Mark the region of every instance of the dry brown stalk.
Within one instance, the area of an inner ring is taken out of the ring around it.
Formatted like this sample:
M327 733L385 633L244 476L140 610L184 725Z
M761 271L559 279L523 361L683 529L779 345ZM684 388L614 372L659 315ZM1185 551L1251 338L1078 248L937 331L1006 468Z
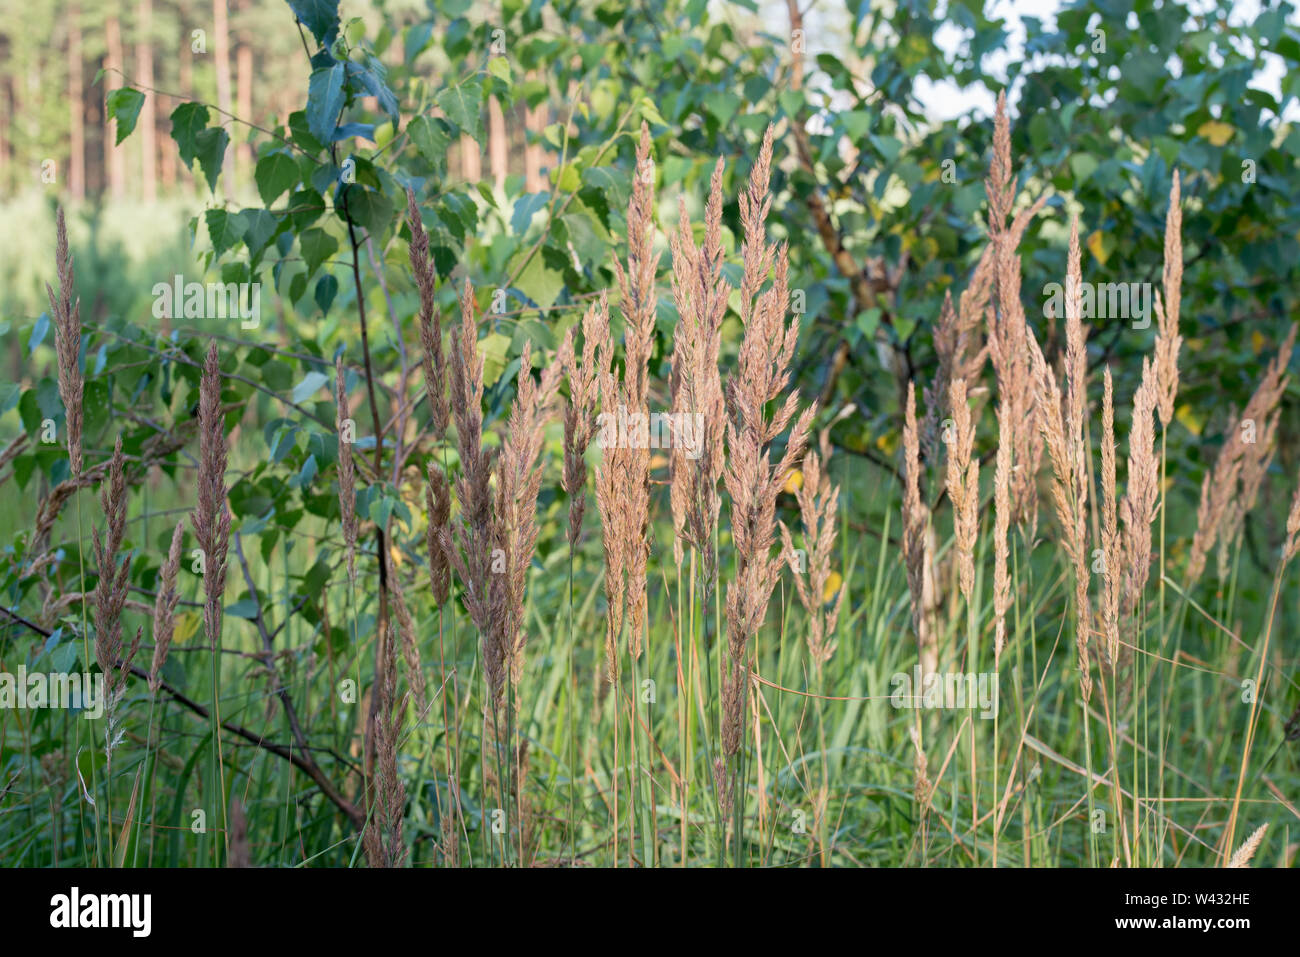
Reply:
M1266 822L1251 833L1232 856L1226 866L1230 868L1247 868L1261 843L1269 826Z
M937 656L929 641L930 631L926 617L927 604L925 592L927 526L929 517L921 487L923 467L921 462L916 414L915 385L909 381L903 431L903 466L902 533L903 549L909 589L913 630L918 646L918 656L924 674L937 668Z
M80 477L83 465L82 435L83 429L83 396L84 378L80 367L81 325L78 299L74 299L74 278L73 261L68 245L64 212L61 206L56 211L56 262L59 286L57 295L47 282L46 287L55 333L59 393L64 406L70 464L70 478L75 481Z
M160 688L161 673L167 658L175 627L175 610L180 596L176 584L179 568L183 538L183 522L178 522L174 531L167 558L160 570L159 583L154 612L154 647L150 671L149 684L152 693L156 695Z
M949 393L949 406L953 420L951 433L947 435L947 466L946 483L954 517L954 530L960 590L968 604L971 600L974 584L974 552L978 531L979 483L979 458L972 455L975 435L975 427L967 400L967 390L965 378L959 378L951 382Z
M803 461L803 482L796 495L801 515L805 553L797 553L790 532L784 523L779 523L783 552L791 569L800 601L809 617L807 644L814 668L819 674L838 646L831 638L835 631L845 592L842 586L837 588L833 598L827 593L831 591L831 561L836 543L839 487L832 485L824 466L829 457L829 449L823 444L820 457L816 452L809 451Z
M247 819L242 802L237 796L230 800L230 845L226 864L227 868L252 868L251 851L248 838L247 827Z
M449 423L449 409L447 393L447 370L442 341L441 317L436 305L436 278L429 255L429 242L415 198L413 190L407 187L408 221L411 234L409 257L420 300L419 329L423 353L422 360L426 389L429 400L435 436L440 440L444 437Z
M997 409L999 440L996 456L994 482L994 580L993 591L995 622L995 669L1006 643L1006 614L1010 607L1011 589L1009 562L1009 533L1012 509L1011 496L1012 444L1009 420L1010 404L1000 398Z
M657 300L656 277L659 257L654 251L654 170L650 154L651 142L647 125L643 122L637 150L636 170L627 218L629 252L626 268L617 260L614 265L625 320L624 365L621 379L613 372L612 343L598 349L602 457L597 469L596 498L601 521L606 570L605 588L609 610L605 642L607 675L612 683L619 673L617 645L625 621L628 627L627 652L633 661L640 656L646 617L646 568L649 551L650 457L648 394L648 366L654 343ZM620 418L628 423L626 442L614 437Z
M1081 432L1075 434L1075 405L1085 401L1080 394L1082 377L1076 365L1083 362L1083 332L1076 301L1074 307L1069 306L1070 296L1067 291L1067 365L1066 384L1071 393L1064 401L1054 374L1047 364L1035 337L1029 332L1030 362L1037 393L1038 423L1042 431L1053 472L1052 503L1062 531L1062 545L1073 570L1075 581L1075 628L1077 663L1080 674L1080 693L1085 703L1089 702L1092 684L1088 651L1090 611L1089 592L1090 573L1086 543L1086 499L1088 476L1078 446L1082 443L1081 419L1077 425ZM1078 291L1077 244L1074 249L1068 283L1073 279L1073 287Z
M1172 419L1179 382L1178 357L1182 341L1178 331L1183 269L1181 231L1180 180L1176 171L1173 177L1164 239L1163 300L1157 297L1156 306L1158 330L1155 346L1156 379L1158 392L1156 406L1162 428L1167 429Z
M532 376L531 345L526 343L521 356L516 397L512 405L505 438L500 451L494 515L494 546L503 568L493 579L491 593L492 619L496 627L495 644L490 650L499 659L484 667L491 674L508 675L513 684L518 685L522 675L524 649L527 639L524 602L527 572L533 560L537 535L536 510L543 474L540 458L545 426L549 419L563 369L559 363L550 364L536 383ZM495 689L499 700L503 689L498 685ZM490 648L485 642L485 656Z
M1112 668L1117 667L1120 647L1120 618L1121 576L1124 565L1123 547L1118 525L1116 480L1116 445L1114 425L1113 386L1110 370L1108 365L1104 370L1104 390L1102 414L1102 486L1101 490L1102 524L1103 572L1100 616L1104 630L1107 659Z
M121 556L127 514L127 497L121 435L117 439L107 478L101 490L101 507L106 519L105 534L101 536L98 528L92 527L92 546L98 577L93 595L95 636L94 649L96 659L105 678L106 756L110 767L114 750L124 732L119 727L117 708L124 693L127 675L140 644L141 632L137 631L134 641L124 655L121 618L129 589L130 555Z
M1288 562L1300 553L1300 483L1298 483L1293 498L1286 525L1287 539L1283 549L1283 561Z
M231 517L226 504L225 474L227 455L223 416L220 399L221 386L217 347L214 341L209 348L201 381L199 414L200 450L197 502L191 521L203 558L205 601L204 619L206 636L213 651L219 647Z
M713 172L705 216L703 244L696 244L683 199L679 199L679 229L670 239L673 258L672 291L680 321L675 326L670 387L675 416L693 416L702 428L675 437L670 460L671 503L674 527L674 555L677 566L682 564L684 543L701 556L704 568L704 604L708 603L716 583L716 558L712 542L720 508L718 485L723 470L725 405L718 365L721 330L730 290L722 273L723 257L721 230L723 164L720 158Z
M1021 278L1017 247L1029 222L1046 203L1045 195L1006 223L1014 202L1016 184L1011 173L1010 131L1004 93L999 95L995 124L994 148L986 190L989 200L990 241L994 249L993 276L998 310L989 312L988 352L995 370L999 395L1009 406L1006 422L1012 430L999 441L1009 440L1012 449L1011 480L1011 499L1014 521L1023 526L1027 543L1034 540L1037 523L1037 477L1043 450L1042 426L1037 423L1036 390L1032 384L1027 340L1028 328L1020 296Z
M414 699L417 717L421 720L425 717L427 709L427 685L420 654L415 623L405 599L404 593L397 570L386 555L383 560L389 561L387 580L394 611L394 618L408 674L408 683Z
M1142 381L1134 397L1133 420L1129 436L1129 450L1126 492L1120 507L1120 518L1123 524L1123 550L1127 562L1124 598L1124 614L1127 618L1140 612L1142 595L1149 575L1152 549L1151 525L1155 517L1158 492L1158 460L1154 447L1154 414L1158 388L1155 365L1147 357L1144 361Z
M523 628L525 575L533 557L536 538L536 505L543 474L539 460L545 424L549 420L563 367L553 362L542 375L540 385L532 380L531 345L525 345L505 438L498 457L496 490L492 489L493 462L482 446L482 355L478 352L473 289L467 281L461 298L462 318L451 351L451 404L462 468L456 487L462 511L450 527L436 527L434 534L449 564L464 583L463 601L480 635L484 664L492 708L499 709L504 704L507 677L519 681L526 634Z
M450 569L446 556L438 542L439 529L449 530L451 505L450 491L445 474L431 460L427 463L426 506L428 518L426 536L426 545L431 589L435 602L441 607L446 604L450 593Z
M586 502L587 469L585 455L596 433L594 413L598 399L602 369L598 361L600 355L609 356L611 351L607 294L602 291L599 301L589 306L582 319L583 343L581 361L577 358L571 337L566 336L556 359L569 380L570 395L564 411L564 465L562 485L569 498L568 540L571 549L575 549L580 541Z
M812 405L797 416L799 395L791 391L770 419L764 410L785 392L790 376L789 364L798 341L798 314L786 325L789 304L788 257L785 244L767 243L765 222L772 201L768 192L773 132L768 128L746 190L740 195L740 216L744 232L742 250L743 268L740 291L741 320L745 328L735 373L726 384L728 459L723 477L732 502L731 525L736 554L736 576L726 590L728 657L722 681L722 751L729 759L739 752L750 683L748 644L761 625L781 566L770 554L776 536L775 509L777 498L794 464L802 458L815 409ZM771 443L789 428L785 452L775 467L770 463ZM771 275L772 283L760 291Z
M460 298L461 320L454 334L450 354L451 413L456 427L456 438L461 468L455 484L460 511L449 527L435 530L442 551L463 584L463 602L481 637L492 633L491 611L488 600L493 546L491 479L491 455L482 445L483 356L478 351L474 291L467 279Z
M1217 540L1222 539L1225 530L1235 532L1241 518L1231 517L1239 494L1239 481L1249 462L1252 482L1256 483L1256 491L1271 454L1268 448L1275 430L1279 404L1288 382L1286 370L1296 338L1297 326L1293 324L1278 353L1267 367L1259 385L1239 418L1231 422L1213 468L1203 479L1195 532L1191 548L1187 573L1188 585L1195 583L1203 572L1206 559ZM1262 447L1258 441L1262 433L1266 441Z
M383 636L384 666L379 674L378 711L375 727L376 757L374 804L363 837L363 844L369 865L376 868L392 868L404 866L407 854L403 838L403 823L405 799L405 788L398 769L397 746L400 735L399 707L395 699L396 681L396 646L398 638L390 621L387 634Z
M350 582L355 586L356 578L355 562L358 526L355 510L356 497L355 466L352 455L355 424L352 419L345 384L343 367L341 363L336 368L336 430L338 437L338 489L342 528L347 554L347 571Z

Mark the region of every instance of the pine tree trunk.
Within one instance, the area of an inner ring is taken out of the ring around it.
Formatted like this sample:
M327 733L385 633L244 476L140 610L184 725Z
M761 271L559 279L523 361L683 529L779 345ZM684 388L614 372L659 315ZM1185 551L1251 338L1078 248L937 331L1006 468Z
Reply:
M68 188L70 196L75 200L84 200L86 193L85 170L85 129L84 80L82 60L82 39L79 8L74 5L68 12L69 33L68 40L68 77L69 141Z
M136 33L136 81L145 96L138 121L142 159L141 174L143 199L147 202L153 202L157 193L157 97L151 90L154 86L152 38L152 0L139 0L137 12Z
M126 197L126 159L124 147L116 145L116 122L105 116L104 152L106 160L109 190L112 198L119 201ZM124 64L120 25L116 16L109 16L105 24L105 40L106 44L104 88L105 95L123 85L121 73Z

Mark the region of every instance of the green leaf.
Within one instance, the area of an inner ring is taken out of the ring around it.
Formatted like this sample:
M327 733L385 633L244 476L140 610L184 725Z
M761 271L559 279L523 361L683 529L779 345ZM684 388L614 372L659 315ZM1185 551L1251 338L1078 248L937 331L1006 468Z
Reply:
M407 125L407 132L420 154L431 163L440 168L445 164L447 152L451 141L449 137L437 121L425 116L418 116Z
M172 125L171 136L177 144L180 158L191 169L198 150L197 135L206 127L209 117L208 109L199 103L183 103L173 111L170 118Z
M458 86L444 90L437 95L436 102L454 124L463 132L477 141L481 141L483 135L481 114L482 86L479 82L471 80Z
M306 111L306 119L310 133L318 142L325 143L332 141L335 128L346 100L344 88L345 68L343 63L335 63L330 68L313 71L309 80L308 101Z
M512 80L511 70L508 62L505 57L494 57L489 60L487 68L489 74L499 79L508 86L511 84Z
M116 144L120 144L134 129L145 98L143 93L128 87L121 87L110 92L106 100L107 114L110 119L115 119L117 123Z
M486 387L493 386L504 370L511 340L509 336L499 333L491 333L479 341L479 349L484 361L483 382Z
M247 209L243 213L245 224L243 239L252 257L256 257L267 245L278 229L279 223L275 216L267 209Z
M554 304L565 284L563 275L547 267L542 255L534 255L514 284L515 288L529 298L539 307L544 309Z
M314 296L315 301L321 310L323 314L327 314L331 305L335 298L339 287L338 280L331 274L325 273L318 280L315 287Z
M238 243L244 234L245 227L242 217L238 214L232 214L224 209L210 209L205 211L204 217L215 255L219 257L226 251Z
M292 188L299 180L299 172L297 164L291 156L284 152L274 152L263 157L258 161L255 172L255 178L260 197L265 205L269 207L286 191Z
M329 47L338 36L340 19L338 9L340 0L286 0L298 21L310 30L321 46Z
M295 403L301 404L315 393L331 379L328 375L315 371L308 373L298 385L293 389L292 398Z
M363 227L371 234L378 235L386 228L393 215L393 203L382 193L355 184L346 187L341 196L341 202L337 202L341 215L345 215L355 224Z
M215 192L215 186L223 165L226 150L229 143L229 136L224 129L218 127L201 130L195 137L197 147L196 156L211 192Z
M336 253L338 249L338 242L333 236L318 227L313 227L302 232L299 236L299 243L307 269L307 275L314 274L321 264Z

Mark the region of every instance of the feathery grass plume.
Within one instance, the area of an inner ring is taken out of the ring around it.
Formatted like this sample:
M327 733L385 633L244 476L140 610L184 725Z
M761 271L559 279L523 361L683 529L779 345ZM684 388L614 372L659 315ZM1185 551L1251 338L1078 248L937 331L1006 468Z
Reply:
M978 387L980 376L989 354L988 344L978 344L978 331L989 305L996 260L993 243L984 247L968 285L961 295L955 309L950 292L946 292L939 319L934 328L933 341L937 362L934 380L923 391L927 409L921 436L921 448L929 456L941 418L952 413L949 404L952 383L961 380L969 394Z
M419 331L423 353L422 365L435 435L439 440L445 435L450 417L447 393L447 367L443 350L441 319L435 300L436 278L429 255L429 240L424 228L413 190L407 187L408 221L411 234L409 257L420 300Z
M656 279L659 256L654 252L655 210L654 169L650 154L651 141L647 124L643 120L636 156L636 172L627 217L629 251L626 270L616 259L614 267L626 323L622 401L629 416L642 416L635 421L648 423L647 400L650 356L653 350L657 301ZM647 608L647 563L649 548L650 437L638 435L623 452L626 460L622 506L628 512L622 526L627 580L628 648L631 659L639 658Z
M1179 382L1178 357L1182 341L1178 331L1183 269L1181 232L1180 175L1175 171L1171 188L1164 240L1163 300L1157 296L1156 305L1158 328L1154 352L1158 395L1156 405L1162 428L1167 429L1172 419Z
M832 583L831 560L836 544L839 486L832 486L828 472L823 471L823 464L829 459L829 451L823 443L821 456L809 450L803 461L803 482L796 495L801 517L806 554L801 558L794 546L791 534L783 522L778 523L785 557L793 574L798 596L809 617L807 645L815 669L820 672L838 645L831 638L835 631L846 589Z
M427 464L426 509L428 517L426 536L426 548L428 555L430 585L435 602L441 607L447 602L450 592L450 570L446 555L438 541L439 529L448 530L450 521L450 491L445 474L431 460Z
M571 549L576 548L581 536L583 518L585 513L587 469L585 456L596 431L594 412L597 403L602 372L598 359L599 355L609 356L610 331L607 294L602 291L599 301L589 306L582 319L583 343L581 361L577 358L570 333L562 343L556 360L568 377L570 393L564 412L564 462L562 484L569 499L568 541Z
M763 411L785 391L790 377L789 364L797 344L799 325L797 313L787 326L785 318L789 306L788 255L785 244L767 243L765 226L772 199L768 193L773 131L768 127L746 190L739 197L740 216L744 231L742 250L743 268L740 292L741 318L744 330L735 373L726 384L728 458L724 478L732 502L731 525L736 554L736 576L725 591L729 658L722 681L722 752L729 758L739 753L745 707L750 685L748 645L762 623L782 564L770 555L776 535L775 512L777 498L792 468L804 453L815 406L809 406L795 418L799 403L798 393L791 391L770 419ZM789 428L786 449L777 465L770 464L771 443ZM772 273L771 285L760 291Z
M338 437L338 489L342 528L347 554L347 569L349 581L354 584L356 580L355 562L358 528L356 512L355 464L352 457L353 442L349 439L356 424L352 422L342 363L336 366L336 430Z
M1275 442L1281 411L1281 400L1289 381L1285 371L1288 367L1296 332L1294 325L1281 349L1267 369L1261 385L1244 410L1237 429L1242 444L1239 493L1228 502L1218 535L1220 546L1220 578L1226 577L1227 548L1236 537L1248 512L1253 509L1276 448Z
M492 578L493 504L490 482L492 466L491 455L482 445L483 357L478 349L474 291L467 279L460 298L461 319L453 337L449 363L452 418L456 427L456 438L461 467L455 486L461 510L449 526L434 530L446 559L463 583L462 600L484 644L485 666L490 661L494 667L502 658L494 650L490 656L487 647L495 635L489 595ZM488 675L489 686L494 689L504 682L504 674L492 673Z
M46 288L55 330L59 393L65 409L65 424L70 462L70 476L74 481L81 476L83 464L82 436L83 428L83 395L84 379L80 366L81 327L79 299L74 299L74 278L73 261L68 245L64 212L61 206L56 210L56 263L59 286L58 295L47 282Z
M227 868L252 868L251 853L248 839L247 826L247 819L242 802L237 796L231 799L230 812L230 846L227 858Z
M423 720L427 710L427 686L420 655L415 623L405 599L399 575L392 562L385 555L383 560L388 561L387 581L393 605L396 628L401 641L403 657L408 670L408 683L414 699L418 719Z
M997 417L999 440L996 455L994 482L994 572L993 595L995 622L994 657L996 667L1006 643L1006 616L1011 600L1011 588L1009 564L1009 531L1011 522L1012 440L1009 419L1011 408L1007 401L1000 397L997 408Z
M1300 553L1300 484L1298 482L1290 508L1286 525L1287 539L1282 551L1284 562L1288 562Z
M209 347L200 385L199 421L200 445L197 504L190 520L203 556L205 600L204 624L210 647L215 651L220 641L231 517L226 502L225 475L227 456L221 395L219 360L216 343L212 342Z
M1080 692L1085 703L1089 702L1092 684L1088 653L1090 606L1088 595L1090 576L1086 543L1086 503L1087 475L1075 472L1076 436L1066 431L1074 429L1073 416L1074 396L1064 400L1054 374L1047 364L1035 337L1030 333L1028 337L1031 367L1038 396L1038 424L1042 430L1053 472L1052 503L1062 530L1063 547L1073 569L1075 581L1075 626L1077 661L1080 674ZM1067 307L1067 317L1074 315L1070 337L1082 352L1082 331L1077 312ZM1067 346L1067 389L1075 391L1075 371L1068 356L1073 347Z
M183 538L183 522L178 522L174 531L167 558L160 570L158 590L154 612L154 647L150 671L149 684L151 692L156 695L160 687L161 675L174 634L175 624L175 610L180 596L176 584L179 568Z
M978 531L979 481L979 458L972 455L975 432L975 427L967 401L967 387L964 377L951 381L949 392L949 404L954 422L947 446L947 462L946 483L954 514L954 529L959 575L959 586L965 600L970 603L974 585L974 552Z
M656 276L659 256L654 253L654 178L648 127L643 121L637 151L635 178L627 216L629 254L626 268L617 260L614 265L625 320L624 367L621 379L613 372L612 345L599 347L600 439L603 455L597 468L596 494L606 566L605 585L609 614L606 631L606 672L611 682L618 676L617 643L625 621L628 626L627 648L632 659L639 657L646 616L646 567L648 552L650 447L647 403L649 359L653 349L657 303ZM623 416L637 427L624 443L617 438L617 421Z
M721 330L730 289L722 273L723 255L721 232L723 163L720 158L712 175L706 211L703 245L696 245L684 199L679 197L679 230L669 238L673 257L672 292L679 319L675 327L670 382L674 422L695 421L702 427L674 437L670 459L670 481L675 564L682 564L684 543L701 555L704 567L704 604L708 603L716 583L716 558L712 542L721 503L718 484L723 472L725 404L718 365Z
M95 639L94 652L105 681L106 713L106 757L111 768L112 753L120 739L117 707L125 691L126 675L138 649L140 633L124 657L121 618L129 590L129 573L133 558L121 555L126 520L127 502L122 441L119 434L105 482L101 490L101 507L106 517L106 528L102 538L98 528L92 527L92 545L98 576L93 594Z
M1230 868L1247 868L1261 843L1269 826L1266 822L1251 833L1232 856L1226 866Z
M923 672L933 671L938 662L932 657L927 661L927 646L928 624L925 620L926 602L924 593L926 556L925 551L928 515L921 489L922 469L916 413L915 384L909 380L906 402L903 435L903 456L902 541L911 605L911 618Z
M1016 183L1011 173L1010 130L1004 92L999 94L995 123L994 146L986 187L989 203L990 241L994 249L993 280L997 310L989 312L988 352L995 371L999 396L1010 405L1007 421L1012 452L1011 493L1014 521L1024 528L1026 541L1034 541L1037 523L1037 477L1043 450L1043 433L1036 421L1035 390L1032 385L1026 338L1029 330L1020 296L1021 281L1018 245L1029 222L1046 203L1046 194L1007 222L1014 202Z
M509 678L516 687L522 676L523 654L527 638L524 601L527 572L533 560L538 529L536 523L537 503L544 470L540 459L546 423L550 417L563 368L557 363L550 364L536 383L532 375L531 343L525 343L521 356L516 397L511 407L506 434L499 454L493 542L505 568L494 576L490 588L491 615L497 632L491 645L485 643L484 651L499 656L490 667L485 660L485 671ZM499 705L504 689L499 683L494 689Z
M378 719L376 723L376 773L375 802L363 838L363 846L370 866L376 868L394 868L403 866L407 853L403 838L403 822L405 799L405 788L398 769L397 746L400 735L399 708L396 701L396 646L398 638L390 621L383 649L385 664L380 676Z
M1120 645L1119 618L1120 614L1121 578L1124 562L1117 515L1116 443L1114 425L1113 386L1110 370L1108 365L1104 370L1104 388L1102 414L1102 482L1101 486L1103 571L1100 617L1104 630L1107 659L1112 668L1117 667Z
M1125 584L1124 612L1127 617L1140 611L1141 597L1149 575L1152 547L1151 525L1154 520L1158 493L1158 459L1154 447L1154 415L1158 387L1155 367L1149 358L1144 358L1141 383L1134 397L1133 420L1129 436L1129 450L1126 493L1120 507L1120 517L1123 524L1123 549L1127 564Z
M619 675L618 642L625 617L626 599L626 554L624 542L628 536L627 527L631 520L621 499L626 483L625 476L628 470L627 457L617 441L606 441L603 435L599 441L603 454L597 466L595 480L595 496L601 523L602 542L605 570L604 581L608 610L605 633L605 673L609 684L616 683ZM615 415L620 400L617 376L613 369L612 338L600 347L598 377L603 421Z
M914 747L914 798L921 815L925 816L928 812L934 791L934 785L928 775L928 760L923 748L918 724L911 724L908 729L910 738Z
M1266 368L1264 375L1239 419L1231 421L1212 470L1204 476L1197 516L1197 525L1191 546L1187 574L1188 584L1195 583L1203 572L1207 556L1229 521L1240 521L1231 517L1238 494L1239 479L1250 461L1253 481L1257 481L1255 475L1268 467L1264 457L1272 454L1265 448L1251 448L1259 442L1246 442L1246 434L1257 440L1261 432L1270 440L1276 427L1277 410L1288 381L1286 370L1296 338L1297 326L1293 324L1278 353Z

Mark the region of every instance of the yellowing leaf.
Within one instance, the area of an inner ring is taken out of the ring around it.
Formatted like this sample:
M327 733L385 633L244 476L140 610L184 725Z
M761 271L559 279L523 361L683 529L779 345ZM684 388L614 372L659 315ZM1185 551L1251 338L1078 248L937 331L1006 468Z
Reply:
M173 641L178 645L186 644L199 630L200 616L194 612L185 612L177 615L173 637Z
M390 556L393 562L394 566L400 567L402 564L402 554L400 550L395 544L390 547Z
M803 482L803 476L801 471L797 469L793 469L788 475L782 490L789 494L795 494L802 488Z
M1204 425L1204 419L1200 416L1188 405L1182 405L1176 408L1175 419L1179 422L1194 435L1201 435Z
M1222 147L1231 139L1235 132L1235 127L1230 124L1221 121L1211 120L1201 125L1197 130L1197 134L1206 139L1215 147Z
M1099 264L1104 265L1109 256L1109 252L1106 248L1103 236L1099 229L1090 234L1086 242L1090 254Z

